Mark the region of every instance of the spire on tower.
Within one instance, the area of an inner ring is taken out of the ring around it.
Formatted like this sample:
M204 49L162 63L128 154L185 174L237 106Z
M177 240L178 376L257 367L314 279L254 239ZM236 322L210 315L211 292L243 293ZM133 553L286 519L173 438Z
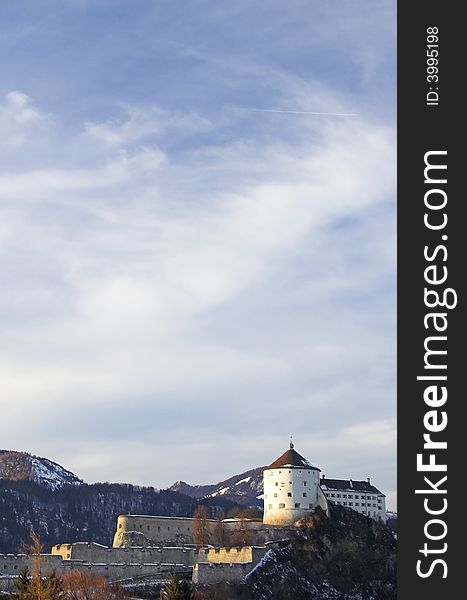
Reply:
M289 448L292 449L294 448L294 445L292 440L292 436L290 436Z

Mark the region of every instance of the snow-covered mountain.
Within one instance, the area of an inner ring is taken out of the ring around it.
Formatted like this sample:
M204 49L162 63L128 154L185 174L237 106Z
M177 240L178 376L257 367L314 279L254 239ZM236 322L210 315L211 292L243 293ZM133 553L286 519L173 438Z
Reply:
M56 463L48 459L22 452L4 450L0 450L0 479L15 481L32 481L48 489L53 490L58 489L65 485L78 485L84 482L74 474Z
M200 503L194 498L172 491L115 483L84 484L74 474L52 461L22 452L0 451L0 553L20 552L22 542L28 540L31 528L35 531L46 549L57 543L88 540L107 545L112 544L117 514L138 514L191 517ZM203 499L202 504L206 506L213 517L220 513L226 514L236 506L221 495L213 498Z
M263 478L262 474L265 467L258 467L227 479L216 484L204 485L191 485L179 480L168 489L185 494L193 498L200 499L221 497L242 505L248 506L261 507L262 496L263 492Z

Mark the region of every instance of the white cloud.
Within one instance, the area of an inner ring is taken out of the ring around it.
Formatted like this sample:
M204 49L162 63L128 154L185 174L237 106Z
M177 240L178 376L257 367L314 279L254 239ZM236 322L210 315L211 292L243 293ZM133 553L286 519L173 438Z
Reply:
M105 145L112 146L124 146L151 137L157 137L168 131L175 131L180 135L188 135L196 132L207 131L211 129L212 125L209 120L194 113L188 114L170 112L159 107L144 107L124 105L125 118L119 119L114 119L104 122L87 122L84 129L88 135Z
M33 133L34 126L45 118L44 114L35 108L31 100L25 93L15 90L6 94L4 102L0 104L0 136L3 148L16 149L21 147L29 141L30 137Z
M3 201L0 207L4 286L10 292L0 300L1 320L7 342L1 354L0 386L13 407L5 421L4 445L18 447L18 425L21 421L22 439L35 440L35 450L60 461L64 441L75 448L67 465L88 479L123 479L162 485L149 477L151 461L142 464L138 457L144 448L163 453L161 438L174 439L173 463L156 474L167 485L189 467L207 482L212 471L219 479L251 464L252 456L275 452L286 428L306 429L307 396L315 397L318 380L320 401L314 403L314 419L328 431L330 417L345 412L348 399L364 404L367 410L347 426L339 425L340 442L317 435L317 443L322 444L321 465L334 464L351 447L355 461L376 451L387 457L394 452L393 425L387 418L376 418L370 393L377 392L374 407L380 406L391 392L381 392L391 374L393 332L390 319L379 325L381 302L387 314L391 309L381 292L375 305L369 296L394 276L393 222L378 215L379 210L393 216L394 172L394 131L362 117L350 120L297 122L287 134L296 133L292 142L244 139L189 146L180 154L159 148L157 137L165 126L174 131L193 121L192 115L163 114L157 109L132 112L128 120L88 124L87 133L68 140L75 154L47 167L34 158L12 172L0 173ZM82 410L80 419L104 409L117 414L129 430L123 447L106 431L81 444L79 431L63 415L63 405ZM229 467L218 464L214 441L202 441L206 431L235 446L239 440L227 432L233 405L243 425L242 448ZM301 397L296 414L286 423L271 409L280 393L284 406ZM206 429L186 425L198 409L208 422ZM153 419L150 440L142 439L139 429ZM90 136L105 142L88 157ZM201 469L196 449L212 452ZM20 96L12 101L17 110L32 103ZM354 296L364 295L366 307L354 306ZM157 417L166 410L178 411L178 421L172 415ZM359 391L363 371L368 391ZM132 423L140 409L147 417ZM126 476L113 465L125 464ZM89 462L90 451L101 461Z
M98 167L93 166L85 169L48 168L25 170L18 173L0 175L0 183L6 200L20 200L24 203L39 200L46 202L59 202L63 204L67 204L67 198L63 198L63 193L73 194L85 191L94 192L109 190L129 180L152 173L158 169L165 160L164 154L157 148L140 147L133 151L122 151L116 156Z

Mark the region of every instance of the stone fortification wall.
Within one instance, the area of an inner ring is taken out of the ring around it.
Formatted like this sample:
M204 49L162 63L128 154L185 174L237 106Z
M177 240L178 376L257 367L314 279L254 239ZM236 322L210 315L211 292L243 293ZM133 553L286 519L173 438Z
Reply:
M0 554L0 574L17 577L23 568L27 567L31 572L33 569L35 564L36 558L28 555L22 554L15 555L11 554ZM41 555L41 568L42 572L45 576L49 575L53 572L59 573L63 570L61 557L50 554Z
M140 515L120 515L117 520L117 527L113 543L113 547L123 547L129 545L135 541L140 540L139 545L144 545L142 535L151 545L186 545L193 544L193 519L180 517L146 516ZM208 519L207 524L208 528L213 536L215 530L217 521L213 519ZM141 535L135 537L134 532Z
M329 506L327 498L320 486L318 488L318 496L317 498L318 506L320 506L329 518L330 511L329 510Z
M113 543L113 548L121 548L163 546L177 545L175 546L193 545L193 528L194 520L190 518L122 515L118 517L116 531ZM289 537L292 526L266 525L260 519L226 519L222 521L223 534L222 546L241 546L250 545L261 546L268 542ZM209 534L208 543L214 545L219 544L219 522L209 519L207 523Z
M170 563L181 564L190 567L195 563L195 548L173 547L132 547L128 548L112 547L110 548L96 543L80 542L71 544L58 544L52 548L52 555L56 555L60 556L65 560L79 560L91 563Z
M200 584L205 585L223 582L233 583L242 581L252 568L251 563L234 563L230 564L214 563L198 563L194 566L193 573L193 582L196 584Z
M72 570L84 570L99 574L110 581L115 581L150 576L157 576L175 571L186 571L188 567L186 563L169 562L164 554L164 560L156 563L138 561L116 562L107 561L103 562L89 562L82 560L63 559L60 555L55 555L41 555L41 568L44 576L49 575L54 572L60 575ZM28 567L31 572L34 567L35 557L24 555L0 555L0 576L7 576L8 582L10 577L16 578L24 567Z
M15 584L17 578L14 576L0 575L0 592L6 592L11 593L15 591L16 591Z
M198 555L198 563L234 564L240 563L244 564L248 563L253 566L259 562L263 557L267 550L267 547L246 546L242 547L226 547L218 548L200 549Z
M226 534L224 544L226 546L263 546L268 543L289 538L292 532L295 528L292 526L266 525L260 520L236 519L227 519L222 522Z

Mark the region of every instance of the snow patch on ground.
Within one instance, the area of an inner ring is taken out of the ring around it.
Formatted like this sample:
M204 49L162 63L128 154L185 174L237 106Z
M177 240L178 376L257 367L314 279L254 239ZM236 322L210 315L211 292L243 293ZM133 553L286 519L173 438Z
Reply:
M209 497L214 497L220 495L224 495L230 491L230 489L229 487L225 487L210 494L209 493Z
M76 475L57 464L47 459L33 456L31 458L31 472L32 480L53 490L57 489L67 484L74 485L80 485L82 482Z

